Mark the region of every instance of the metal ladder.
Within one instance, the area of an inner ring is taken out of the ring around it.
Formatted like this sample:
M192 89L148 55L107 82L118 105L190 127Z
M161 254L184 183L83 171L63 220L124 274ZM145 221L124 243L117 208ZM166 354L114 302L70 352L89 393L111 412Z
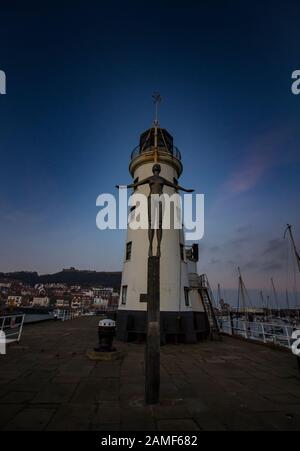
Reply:
M208 318L210 329L210 337L212 340L216 338L221 341L221 333L220 329L219 324L216 317L212 301L213 297L212 291L206 274L200 276L200 286L199 290L203 303L204 308Z

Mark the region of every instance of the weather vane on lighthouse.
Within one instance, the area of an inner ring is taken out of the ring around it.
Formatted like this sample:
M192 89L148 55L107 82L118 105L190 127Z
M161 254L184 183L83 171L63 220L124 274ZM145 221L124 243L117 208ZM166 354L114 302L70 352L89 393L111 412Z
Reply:
M159 125L158 116L158 112L159 104L161 103L162 99L160 93L156 92L154 92L152 96L154 104L155 104L155 110L154 129L154 162L157 163L158 161L158 129Z
M155 104L155 116L154 125L157 126L159 125L158 116L158 111L160 102L161 104L162 98L159 92L154 92L152 96L154 104Z

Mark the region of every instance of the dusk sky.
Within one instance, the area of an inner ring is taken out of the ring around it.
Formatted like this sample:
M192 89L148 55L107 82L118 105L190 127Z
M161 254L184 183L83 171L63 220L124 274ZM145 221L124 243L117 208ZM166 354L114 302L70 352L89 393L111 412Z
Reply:
M200 243L199 273L207 273L214 287L219 281L225 289L237 287L237 266L242 268L247 286L251 288L268 288L272 275L281 290L291 285L292 270L287 274L287 244L282 238L286 223L293 224L296 241L300 245L299 173L300 153L300 96L291 94L292 72L300 67L299 37L300 1L165 1L62 1L0 1L0 69L6 72L8 94L0 96L0 151L1 161L0 196L0 271L31 270L41 273L52 272L71 266L81 269L122 270L126 231L99 231L96 227L96 197L103 192L115 193L115 185L131 182L128 167L131 151L138 144L139 134L151 126L153 118L152 92L159 91L162 96L160 122L172 135L182 154L184 169L180 184L205 194L205 237Z

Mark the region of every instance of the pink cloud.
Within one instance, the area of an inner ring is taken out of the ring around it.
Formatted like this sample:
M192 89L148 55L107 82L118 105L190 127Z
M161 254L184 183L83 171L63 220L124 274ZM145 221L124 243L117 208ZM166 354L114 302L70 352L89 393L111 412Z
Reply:
M224 184L222 188L223 195L235 195L247 192L256 187L263 179L271 168L281 163L285 158L285 160L289 159L288 152L285 150L289 148L288 143L291 131L289 127L279 129L271 130L256 139L247 151L247 156L240 163Z
M265 157L255 156L247 161L243 162L240 168L234 173L231 176L225 183L225 190L230 194L240 194L248 191L256 186L260 181L268 170L272 165L272 160L269 160Z

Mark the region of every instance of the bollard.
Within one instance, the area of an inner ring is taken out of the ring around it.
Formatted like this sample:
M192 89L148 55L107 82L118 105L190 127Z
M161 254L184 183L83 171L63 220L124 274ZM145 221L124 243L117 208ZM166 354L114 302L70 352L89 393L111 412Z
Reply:
M98 348L93 349L97 352L113 352L117 350L113 347L112 349L113 340L115 335L116 329L116 322L110 319L104 319L99 321L98 332L99 344Z

